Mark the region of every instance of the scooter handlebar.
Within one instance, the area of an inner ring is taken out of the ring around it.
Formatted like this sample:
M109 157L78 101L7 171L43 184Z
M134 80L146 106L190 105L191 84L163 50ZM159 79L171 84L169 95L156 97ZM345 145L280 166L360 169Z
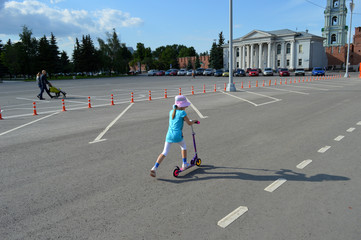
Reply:
M200 122L198 121L193 122L196 124L200 124Z

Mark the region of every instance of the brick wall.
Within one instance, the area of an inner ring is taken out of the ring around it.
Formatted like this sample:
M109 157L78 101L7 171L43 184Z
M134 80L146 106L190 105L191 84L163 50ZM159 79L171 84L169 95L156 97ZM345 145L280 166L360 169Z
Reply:
M179 67L182 68L187 68L189 60L190 61L191 61L194 69L195 60L196 62L196 57L194 56L192 57L186 57L178 58ZM208 68L209 66L209 56L199 56L199 59L202 64L201 63L201 68Z

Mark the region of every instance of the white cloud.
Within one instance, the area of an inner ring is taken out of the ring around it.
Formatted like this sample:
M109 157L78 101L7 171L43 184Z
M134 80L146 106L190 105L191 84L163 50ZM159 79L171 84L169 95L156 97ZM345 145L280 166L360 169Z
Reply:
M50 0L50 3L53 4L57 4L57 3L65 1L66 0Z
M143 20L136 17L132 17L129 13L125 13L119 10L109 9L104 9L91 12L84 10L80 10L62 9L53 7L35 0L26 0L22 2L0 0L0 4L4 5L0 10L0 34L18 34L21 30L21 26L25 25L33 31L34 35L39 35L48 34L52 32L57 36L67 36L77 34L92 34L103 33L114 28L118 29L122 28L137 27L143 24ZM59 2L59 0L51 0L52 3Z

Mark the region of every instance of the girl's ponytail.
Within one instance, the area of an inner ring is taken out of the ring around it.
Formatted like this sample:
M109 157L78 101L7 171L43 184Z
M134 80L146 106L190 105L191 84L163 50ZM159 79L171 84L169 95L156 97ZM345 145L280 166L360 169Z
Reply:
M173 108L172 119L174 119L176 114L176 109L178 108L177 105L174 105Z

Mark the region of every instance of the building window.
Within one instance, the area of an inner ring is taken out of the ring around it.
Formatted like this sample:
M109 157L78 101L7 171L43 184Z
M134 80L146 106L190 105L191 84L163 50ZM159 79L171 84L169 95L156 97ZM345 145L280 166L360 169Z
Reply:
M237 62L237 68L239 68L239 62Z
M303 53L303 45L299 45L299 53Z
M237 48L236 56L239 57L239 48Z
M336 35L337 34L333 34L332 36L331 34L331 44L335 44L337 42Z
M298 59L298 66L302 66L302 59Z
M247 56L247 47L244 48L245 56Z
M280 67L280 60L277 60L277 66Z
M286 48L286 53L289 54L290 54L291 50L291 44L289 43L287 43Z
M287 58L286 63L286 64L288 68L290 64L290 60L288 59Z
M337 20L338 20L337 16L334 16L332 19L332 26L338 25L337 24Z
M281 45L279 43L277 46L277 54L281 54Z
M339 6L339 0L334 0L333 2L333 6L334 8L338 8Z

